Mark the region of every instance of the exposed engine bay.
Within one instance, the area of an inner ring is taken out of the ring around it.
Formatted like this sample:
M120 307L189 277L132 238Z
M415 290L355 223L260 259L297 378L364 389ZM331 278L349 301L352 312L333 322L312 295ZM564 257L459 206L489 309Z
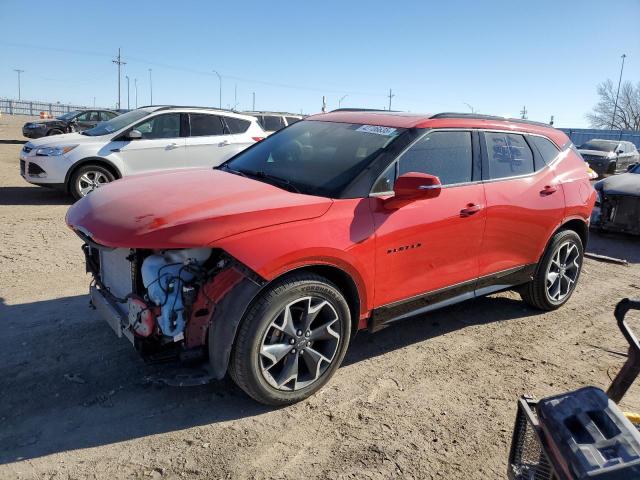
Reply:
M604 230L628 233L633 234L640 235L640 196L610 195L600 193L599 201L594 209L592 216L592 224L596 227Z
M216 304L240 282L252 275L233 259L219 250L207 248L196 248L158 251L120 248L108 249L88 243L82 246L86 257L87 271L94 276L90 290L92 305L110 325L119 337L125 336L140 353L146 362L153 363L175 362L192 364L208 359L208 334ZM260 280L254 279L252 283L257 284Z

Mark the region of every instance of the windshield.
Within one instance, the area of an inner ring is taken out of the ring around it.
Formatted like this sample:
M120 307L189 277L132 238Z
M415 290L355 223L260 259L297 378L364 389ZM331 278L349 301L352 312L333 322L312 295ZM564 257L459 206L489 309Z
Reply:
M105 122L100 123L95 127L82 132L83 135L92 136L97 136L106 135L117 131L149 115L154 110L142 109L137 109L118 116Z
M618 144L617 142L603 141L599 141L593 140L585 143L580 146L579 149L584 150L592 150L604 152L612 152Z
M71 112L58 116L55 118L66 121L70 120L82 112L80 111L71 111Z
M316 121L300 121L258 143L251 148L241 153L220 167L254 178L302 193L337 198L342 190L379 154L397 139L405 129L357 124Z

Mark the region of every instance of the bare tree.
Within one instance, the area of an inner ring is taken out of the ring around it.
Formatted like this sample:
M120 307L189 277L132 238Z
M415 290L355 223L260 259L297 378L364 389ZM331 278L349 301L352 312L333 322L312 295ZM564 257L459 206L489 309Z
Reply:
M635 86L629 81L624 82L621 86L617 106L615 109L615 118L613 118L616 95L616 88L611 80L608 80L598 85L597 89L599 100L592 112L587 114L586 117L592 127L595 128L607 129L612 128L612 123L614 129L631 130L640 130L640 82Z

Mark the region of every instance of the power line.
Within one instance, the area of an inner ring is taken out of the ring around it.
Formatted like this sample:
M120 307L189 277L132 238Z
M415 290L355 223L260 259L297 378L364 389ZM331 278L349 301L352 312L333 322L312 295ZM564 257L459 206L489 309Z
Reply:
M612 118L611 127L609 128L613 129L614 127L615 117L617 109L617 105L619 94L622 76L626 54L624 54L620 57L622 58L622 63L620 73L619 80L616 97L614 105L614 109Z
M126 64L126 62L122 61L121 58L120 48L118 48L118 55L116 59L112 60L113 63L117 64L118 68L118 100L117 104L119 110L121 107L121 66Z

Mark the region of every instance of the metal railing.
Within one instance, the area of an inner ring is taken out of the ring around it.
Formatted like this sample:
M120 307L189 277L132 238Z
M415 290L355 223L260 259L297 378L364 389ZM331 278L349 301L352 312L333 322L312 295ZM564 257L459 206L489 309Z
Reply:
M35 101L0 98L0 114L21 115L39 116L40 112L44 112L54 117L76 110L81 109L92 108L87 106L67 104L63 104L59 102L51 102Z

